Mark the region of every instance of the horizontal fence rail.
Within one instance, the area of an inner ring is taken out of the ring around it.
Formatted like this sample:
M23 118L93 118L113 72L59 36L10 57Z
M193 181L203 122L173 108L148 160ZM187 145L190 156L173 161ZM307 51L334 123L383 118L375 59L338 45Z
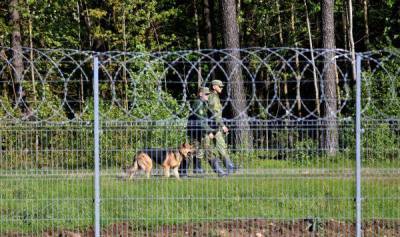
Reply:
M400 58L398 52L387 50L357 54L358 64L353 64L351 52L342 50L275 48L261 48L181 51L169 52L95 52L57 49L52 50L23 48L20 53L4 47L0 49L0 236L315 236L397 236L400 231L400 148ZM221 80L224 85L220 98L222 122L229 130L224 132L216 113L199 111L196 101L199 87L212 87L212 80ZM132 173L133 167L147 167L142 154L150 155L152 167L148 179L143 169ZM175 177L173 162L180 162L179 181ZM163 163L168 156L172 163ZM240 98L238 86L244 94ZM165 177L169 165L169 178Z

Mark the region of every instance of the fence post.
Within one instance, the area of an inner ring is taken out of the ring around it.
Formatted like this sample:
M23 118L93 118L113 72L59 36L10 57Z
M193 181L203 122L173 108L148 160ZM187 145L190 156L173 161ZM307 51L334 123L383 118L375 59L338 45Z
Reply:
M361 135L362 131L361 126L361 55L357 53L356 58L356 237L362 237L361 226L361 218L362 220L361 211L361 150Z
M93 83L94 107L94 173L94 214L94 221L95 237L100 237L100 168L99 147L100 149L99 138L99 81L99 73L98 56L96 55L94 56Z

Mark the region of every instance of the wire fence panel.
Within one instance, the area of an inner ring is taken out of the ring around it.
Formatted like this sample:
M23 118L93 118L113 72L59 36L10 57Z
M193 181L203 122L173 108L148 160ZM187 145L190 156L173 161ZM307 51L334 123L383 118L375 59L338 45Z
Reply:
M325 129L316 122L292 122L288 124L279 124L272 122L263 122L253 126L251 132L261 139L263 134L269 138L252 151L231 149L231 160L241 168L229 177L219 178L212 168L207 159L202 160L202 167L206 173L200 175L194 173L192 160L188 173L189 177L179 181L163 178L162 167L156 167L149 180L144 174L135 175L133 183L124 176L119 177L121 165L118 159L131 166L136 153L149 147L163 148L166 141L158 140L157 134L147 134L149 130L144 133L138 128L135 132L132 128L137 126L148 128L148 124L141 123L133 125L121 123L107 126L103 137L112 138L120 137L123 141L114 139L109 141L109 148L102 157L109 157L107 161L109 169L102 169L102 219L107 227L116 224L107 234L117 235L121 233L133 232L138 236L162 234L167 235L196 235L205 236L225 234L243 236L259 234L268 235L269 231L276 234L281 230L286 236L299 233L306 235L318 230L318 233L346 233L353 230L354 214L354 152L344 145L340 147L341 156L333 158L327 157L311 138ZM185 130L174 124L164 124L157 127L163 133L178 133L185 139ZM341 139L352 136L354 125L348 121L340 125ZM133 148L130 143L135 144L136 138L154 142ZM179 140L166 147L170 149L178 147L183 140ZM226 123L230 128L234 127L234 123Z
M363 177L362 185L363 207L363 220L365 224L365 231L369 234L373 233L377 236L387 235L390 236L396 236L400 231L399 219L400 215L399 208L399 191L400 183L399 178L400 165L399 158L400 156L399 141L395 134L399 134L399 121L368 120L364 122L364 127L365 131L363 135Z
M399 55L385 51L358 54L362 72L354 71L350 52L339 50L334 51L282 48L273 49L263 48L146 53L128 52L86 52L67 50L49 50L23 49L23 53L0 47L4 57L0 57L0 142L0 236L94 236L98 227L100 236L353 236L360 235L357 228L357 211L361 212L360 230L363 236L396 236L400 231L400 217L398 199L400 195L400 163L399 134L400 104ZM218 79L225 85L220 96L223 122L230 131L224 132L217 113L201 112L196 101L199 87L212 87L212 81ZM361 131L361 169L356 167L356 78L361 78ZM361 173L361 199L357 200L356 170ZM100 172L95 173L95 144L99 146ZM99 102L95 99L93 86L97 80L98 75ZM96 105L100 116L99 128L94 126ZM100 224L96 226L95 213L98 200ZM333 84L324 80L333 72ZM15 63L19 56L24 62L22 66ZM98 72L93 58L98 58ZM99 134L98 145L94 135ZM356 201L362 202L357 210ZM245 97L240 97L240 87ZM99 185L94 182L99 177ZM95 189L99 191L99 201Z
M1 191L0 205L1 209L0 228L1 236L19 236L25 233L40 235L46 232L51 233L67 229L78 230L82 226L92 226L93 207L92 160L93 143L91 139L92 135L92 128L91 124L73 123L66 124L41 122L39 123L1 123L2 146L0 167Z
M74 232L85 231L90 232L89 228L93 225L93 123L90 119L89 104L93 98L90 88L93 71L91 53L71 50L48 50L24 49L20 53L7 48L1 48L0 67L0 138L1 142L0 159L0 236L49 236L70 235ZM22 65L16 64L20 60Z
M362 215L364 234L370 236L397 236L400 232L399 192L400 182L399 176L400 166L400 142L399 138L400 106L400 74L399 72L400 58L397 52L382 51L364 54L362 60L363 74L362 103L363 123L362 144L362 182L361 186L362 190Z

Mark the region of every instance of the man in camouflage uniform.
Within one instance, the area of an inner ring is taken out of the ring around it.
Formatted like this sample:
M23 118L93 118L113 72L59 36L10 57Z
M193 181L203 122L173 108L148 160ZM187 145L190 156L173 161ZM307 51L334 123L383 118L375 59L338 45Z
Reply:
M201 167L201 160L205 157L209 162L216 173L220 176L224 176L225 172L220 168L218 161L214 161L210 153L212 150L212 141L214 138L213 129L209 125L209 110L207 102L210 92L209 88L205 87L201 87L199 90L198 95L199 96L196 100L193 105L193 111L188 120L187 129L188 135L190 139L192 144L196 147L196 154L193 158L193 173L198 174L205 173ZM187 171L189 164L188 160L184 160L181 164L179 171L181 176L183 177L187 176Z
M212 80L211 85L212 89L209 98L209 108L212 113L212 120L213 128L216 129L214 144L214 151L215 155L221 157L226 168L228 173L232 173L237 169L233 163L230 159L227 145L225 141L224 134L228 134L229 130L223 122L222 117L222 106L219 95L221 94L223 87L222 81L218 80Z

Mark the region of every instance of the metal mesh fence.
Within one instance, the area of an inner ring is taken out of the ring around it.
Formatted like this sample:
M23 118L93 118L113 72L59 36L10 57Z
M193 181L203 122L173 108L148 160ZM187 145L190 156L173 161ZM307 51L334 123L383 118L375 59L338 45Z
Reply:
M355 236L359 234L357 226L357 211L361 210L360 230L363 236L397 236L400 231L399 195L400 141L399 55L386 51L356 54L361 67L354 72L349 52L282 48L276 49L256 48L239 50L240 59L233 57L233 50L215 50L145 53L111 52L100 53L62 50L25 50L19 53L1 47L4 56L0 62L0 128L0 236L133 236ZM218 143L214 123L215 115L198 113L195 103L199 86L211 87L211 80L220 79L225 85L221 96L223 122L230 132L220 135L227 147ZM196 142L192 133L207 134L201 127L190 131L190 118L193 114L214 128L210 147ZM143 153L150 155L152 167L150 179L141 171L129 178L132 167ZM180 169L180 181L173 177L174 163L163 163L167 157L188 163L187 175ZM328 93L325 79L330 65L335 67L335 98ZM238 73L243 81L245 107L238 103L236 81ZM356 112L356 78L361 82L359 116ZM96 172L96 134L99 134L99 172ZM188 142L196 148L187 155L179 147ZM98 105L93 95L96 72L98 76ZM229 164L219 149L225 150L235 169L230 173ZM357 145L360 149L361 167L356 166ZM20 56L24 63L22 69L13 63ZM361 120L362 130L356 130L357 115ZM164 169L170 166L171 177L166 179ZM357 209L357 194L361 194L361 209ZM95 223L95 212L99 215L99 227ZM205 155L200 159L199 151L204 148ZM361 175L361 182L357 183L357 170ZM216 168L216 159L219 166L224 176ZM97 105L99 110L99 117L94 113ZM199 162L204 173L198 173ZM333 100L336 108L328 108ZM93 125L100 121L98 131ZM361 135L360 144L356 139L357 134ZM334 58L327 57L333 52Z

